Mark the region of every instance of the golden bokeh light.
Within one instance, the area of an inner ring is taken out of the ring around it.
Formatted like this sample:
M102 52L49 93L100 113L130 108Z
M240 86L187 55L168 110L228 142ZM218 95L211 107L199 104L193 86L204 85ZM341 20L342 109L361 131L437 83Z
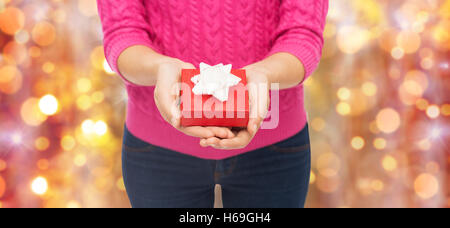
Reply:
M347 100L349 99L351 95L351 91L347 88L343 87L339 89L338 90L337 95L340 100Z
M55 28L51 23L44 21L37 23L34 27L32 31L32 38L35 43L41 46L48 46L52 44L55 41L56 37L56 32Z
M77 201L72 200L68 202L66 208L81 208L80 202L79 204Z
M384 108L377 114L376 118L377 128L381 131L385 133L392 133L396 131L400 126L401 122L400 116L397 111L391 108Z
M92 104L91 97L85 94L83 94L77 98L76 103L79 109L84 111L87 110L92 107Z
M364 95L363 91L361 89L357 88L351 88L350 91L351 96L348 97L350 98L346 101L344 101L350 105L350 109L348 115L355 116L359 116L365 113L366 112L375 104L376 100L372 98L371 99ZM344 112L345 114L345 110L344 108Z
M120 177L116 182L116 186L119 190L124 192L125 191L126 191L124 182L123 177Z
M341 162L339 158L336 154L329 152L322 154L318 157L316 164L316 166L320 174L325 177L333 177L337 175L340 170L341 166Z
M316 131L321 131L325 128L326 124L326 123L322 118L316 117L318 118L314 118L311 122L311 127Z
M80 78L77 82L77 86L78 90L82 93L85 93L89 91L90 89L91 91L92 85L91 81L87 78Z
M98 91L94 92L91 96L91 100L96 103L99 103L103 102L105 97L104 98L104 93L100 91Z
M24 122L29 125L32 126L37 126L41 124L45 121L46 121L47 117L48 116L43 113L42 113L39 107L39 99L35 98L29 98L22 104L21 109L21 116Z
M20 9L12 7L8 7L0 11L0 27L1 31L7 34L12 35L16 34L19 31L24 27L25 21L25 16L23 12Z
M102 136L106 134L107 133L108 127L107 125L104 121L100 120L101 121L97 121L94 126L94 131L97 135Z
M390 155L385 155L382 160L382 167L387 171L393 171L397 169L398 165L397 159Z
M402 48L397 46L398 47L394 47L391 51L391 55L393 58L397 60L402 59L405 53L403 49Z
M360 194L365 196L369 195L373 193L372 184L372 180L368 178L359 178L356 183L358 189L360 193Z
M407 92L412 95L416 96L420 96L422 95L424 91L422 87L418 82L411 80L405 80L403 84L402 85L406 92Z
M436 105L431 105L426 109L426 113L429 118L434 119L438 117L439 117L440 113L440 108Z
M420 198L424 199L428 199L436 195L439 189L439 183L437 179L434 175L426 173L422 173L424 174L421 174L415 179L414 184L414 189L416 193Z
M427 78L427 75L421 71L415 70L414 70L407 72L407 73L401 86L400 87L400 97L405 104L412 105L416 102L417 99L420 99L428 87L429 82Z
M76 146L76 142L74 138L75 137L73 137L69 135L65 135L61 140L60 144L62 149L63 148L66 151L72 150Z
M0 199L2 198L6 190L6 183L2 176L0 174Z
M330 178L324 177L320 175L317 175L316 178L316 185L318 189L322 192L327 193L332 193L336 192L339 188L341 183L337 178Z
M13 94L17 92L21 89L23 80L21 72L15 66L9 65L7 65L0 68L0 92L6 94Z
M8 83L18 76L20 74L21 74L20 72L15 66L11 65L5 65L7 66L0 67L0 83Z
M387 144L387 141L383 138L375 138L373 142L373 145L376 149L381 150L385 149Z
M372 82L367 82L363 83L363 84L361 88L363 93L367 96L371 97L376 95L377 91L377 86Z
M311 171L310 176L310 180L309 184L311 185L315 183L316 181L316 175L314 171Z
M42 67L42 69L45 73L49 74L51 73L55 70L55 66L53 62L47 61L49 62L45 62Z
M446 116L450 116L450 104L444 104L443 106L442 104L441 111L442 115Z
M381 49L385 51L390 53L392 49L396 46L396 41L398 33L395 29L387 28L385 28L381 33L379 39L378 38L378 43Z
M366 29L355 26L343 26L338 30L337 39L337 45L342 52L348 54L354 54L364 47L366 45L370 38L370 32Z
M336 107L336 111L341 115L345 116L350 114L351 110L351 108L349 104L345 102L339 102Z
M28 53L25 45L23 45L15 41L11 41L6 44L3 48L3 59L5 63L13 65L22 65L26 62L28 61Z
M34 194L39 195L44 195L48 190L48 186L47 179L41 176L34 178L33 181L31 183L31 189Z
M58 101L55 96L51 95L52 94L48 94L44 96L39 100L39 108L42 113L49 116L54 115L58 110L58 105L59 107Z
M371 183L371 187L373 191L379 192L384 190L384 185L383 181L376 179L378 180L373 180Z
M421 110L422 111L426 110L429 104L427 100L422 98L416 100L416 105L417 109Z
M82 154L77 154L74 159L73 161L76 166L81 167L85 165L87 161L86 155Z
M106 60L106 58L103 63L103 66L104 70L106 73L112 75L110 74L115 74L115 73L111 68L109 64Z
M92 51L90 57L91 63L94 68L98 70L104 71L104 64L105 60L103 46L98 46Z
M336 27L335 25L331 23L327 23L324 29L324 37L329 38L331 38L335 36L336 32Z
M351 143L352 148L357 149L355 150L360 150L364 147L365 143L365 141L362 137L358 136L356 136L352 138Z
M425 58L423 59L422 59L420 64L423 69L429 70L433 68L434 64L433 60L430 58Z
M83 121L83 122L81 126L83 133L88 134L92 133L94 128L95 123L91 120L90 119Z
M398 35L396 40L398 45L405 53L410 54L414 53L415 52L419 49L421 44L421 40L420 36L416 32L410 31L404 30L406 31L401 31Z
M439 24L439 26L435 26L431 32L432 32L432 38L438 42L438 44L441 44L443 49L448 50L450 50L450 46L449 42L450 38L450 33L447 28L450 26L450 22L447 20L442 20Z
M61 24L65 23L67 18L67 14L64 9L57 9L54 11L52 11L52 18L56 23Z
M26 31L22 30L18 32L14 35L14 38L17 43L22 45L27 43L29 41L30 37L29 33Z
M41 56L42 53L40 48L35 46L33 46L29 48L28 51L29 56L33 58L37 58Z
M425 11L421 11L417 13L416 17L418 22L424 23L428 21L430 17L429 12Z
M82 14L89 17L97 15L97 7L96 0L78 0L78 8Z
M35 140L35 148L40 151L44 151L48 149L50 145L50 142L48 138L44 137L40 137Z

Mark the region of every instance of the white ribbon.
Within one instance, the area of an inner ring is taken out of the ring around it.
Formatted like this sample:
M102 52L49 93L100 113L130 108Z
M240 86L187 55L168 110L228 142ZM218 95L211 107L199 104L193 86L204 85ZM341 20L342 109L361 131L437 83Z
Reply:
M195 85L192 90L195 95L212 95L220 101L222 102L228 99L229 88L238 84L242 79L232 74L231 73L232 65L230 64L226 65L220 64L213 66L211 66L205 63L200 63L200 74L195 76L190 79Z

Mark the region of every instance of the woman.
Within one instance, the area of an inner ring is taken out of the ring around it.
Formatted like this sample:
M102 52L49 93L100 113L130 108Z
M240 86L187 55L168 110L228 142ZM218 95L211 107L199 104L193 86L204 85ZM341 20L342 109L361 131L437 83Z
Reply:
M198 0L98 0L98 7L103 27L105 55L112 69L119 74L125 83L129 98L122 153L124 181L132 207L212 207L214 202L214 186L219 183L222 187L223 207L303 207L308 189L310 170L309 137L305 111L303 105L303 81L313 72L319 61L323 44L323 32L328 5L328 0L230 0L222 1ZM178 97L172 93L174 86L179 82L181 69L198 67L201 61L211 65L220 63L233 64L233 68L244 68L247 72L248 84L263 85L267 92L250 89L251 117L247 128L236 133L227 128L215 127L181 127L176 105ZM277 83L279 91L279 105L272 102L271 117L277 125L260 128L268 109L268 95L267 90L272 83Z

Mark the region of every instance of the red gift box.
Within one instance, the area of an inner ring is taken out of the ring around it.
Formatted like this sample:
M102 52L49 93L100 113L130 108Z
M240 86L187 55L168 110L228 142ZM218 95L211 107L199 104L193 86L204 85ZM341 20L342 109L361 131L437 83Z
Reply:
M183 69L181 77L181 102L180 106L181 112L181 126L211 126L234 127L246 127L249 119L249 97L246 85L247 83L245 70L239 69L234 69L230 72L241 79L238 85L231 87L230 86L228 100L223 102L220 101L211 95L196 95L192 92L192 88L195 86L191 79L193 77L201 73L199 69Z

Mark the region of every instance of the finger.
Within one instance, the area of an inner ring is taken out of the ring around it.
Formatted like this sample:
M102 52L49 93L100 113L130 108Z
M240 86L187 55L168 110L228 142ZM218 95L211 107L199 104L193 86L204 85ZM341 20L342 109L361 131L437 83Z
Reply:
M170 108L171 123L174 127L178 129L180 126L181 128L181 111L179 105L180 96L176 97L172 104Z
M257 118L258 116L258 101L257 103L258 98L258 94L257 89L258 91L257 84L255 83L250 83L246 86L248 87L249 99L249 104L250 118Z
M180 126L180 122L181 112L179 108L179 99L180 87L181 87L180 83L174 81L172 82L163 82L168 84L162 84L161 88L166 91L155 91L155 101L160 112L166 121L170 123L173 127L177 128Z
M260 117L256 118L254 118L249 120L249 122L247 126L247 130L252 137L255 136L257 132L261 126L263 119Z
M259 125L261 121L261 117L259 115L258 111L259 107L257 99L258 99L256 84L252 84L249 90L250 106L250 116L249 121L247 127L248 132L252 135L256 134L257 130L259 129Z
M184 62L182 64L182 68L185 69L196 69L194 65L190 63Z
M267 87L267 83L254 83L249 87L250 107L250 119L248 124L247 129L250 133L252 137L256 134L260 127L264 119L268 112L269 103L270 101Z
M252 137L248 131L244 130L241 130L236 136L236 137L229 139L224 139L220 140L218 145L220 148L227 149L236 149L243 148L249 144L251 140Z
M202 139L200 140L200 144L202 147L206 147L210 146L217 147L220 141L221 140L216 137L210 137L212 138Z
M195 137L204 138L209 138L214 137L214 133L210 130L204 127L197 126L193 126L191 127L181 127L178 129L184 133L184 134Z
M228 128L222 127L208 127L206 128L213 132L216 137L223 138L231 138L235 136L233 132Z
M201 139L200 142L200 146L204 147L208 147L209 145L207 143L207 139Z
M166 112L164 107L161 103L161 99L157 92L155 92L154 100L157 107L160 113L163 118L163 119L171 124L172 124L171 122L171 118L169 114L167 113Z
M207 139L206 140L205 142L207 146L211 146L215 148L217 148L219 146L220 140L220 139L216 137L212 137Z
M168 95L163 95L158 99L159 109L162 115L166 121L170 123L173 127L178 128L180 124L179 118L179 114L177 110L176 103L177 103L176 98Z
M258 100L259 95L258 94L258 89L256 84L251 84L249 90L250 112L250 116L248 125L248 129L253 135L258 125L254 125L259 123L261 118L260 112L261 106L260 102Z

